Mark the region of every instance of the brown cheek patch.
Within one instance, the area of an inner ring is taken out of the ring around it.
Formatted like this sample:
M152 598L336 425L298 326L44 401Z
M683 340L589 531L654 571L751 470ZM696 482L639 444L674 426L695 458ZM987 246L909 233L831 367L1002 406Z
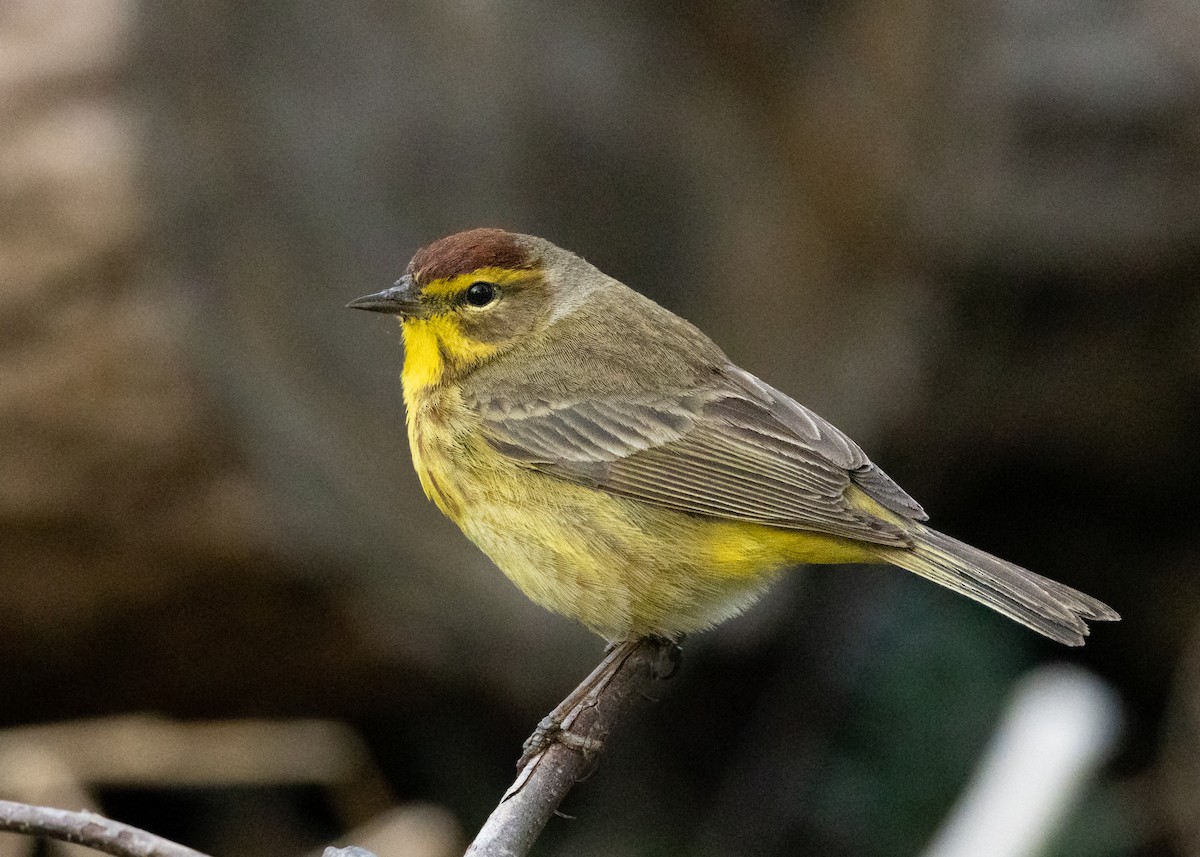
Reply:
M480 228L447 236L420 250L415 254L407 269L423 283L470 273L481 268L490 267L518 270L532 269L534 264L528 253L519 243L517 235L500 229Z
M527 280L502 287L505 292L498 306L481 312L466 312L460 315L460 323L468 336L481 342L495 344L529 333L539 325L547 314L547 295L544 283L536 273Z

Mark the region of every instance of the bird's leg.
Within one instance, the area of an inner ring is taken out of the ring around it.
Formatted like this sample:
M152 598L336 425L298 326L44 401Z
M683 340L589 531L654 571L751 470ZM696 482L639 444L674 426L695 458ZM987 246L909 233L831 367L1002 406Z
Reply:
M533 733L524 743L522 756L516 767L522 768L534 757L556 742L582 750L585 754L600 749L588 747L588 739L567 732L579 711L604 688L637 644L637 639L610 643L601 662L566 698L541 720Z
M578 750L589 756L598 753L602 745L599 740L571 732L570 728L582 711L593 705L617 672L643 640L637 639L611 642L601 663L553 710L541 720L533 733L525 742L518 768L524 768L527 763L554 743L560 743ZM678 665L680 653L678 646L672 642L659 662L653 665L655 676L659 678L669 677Z

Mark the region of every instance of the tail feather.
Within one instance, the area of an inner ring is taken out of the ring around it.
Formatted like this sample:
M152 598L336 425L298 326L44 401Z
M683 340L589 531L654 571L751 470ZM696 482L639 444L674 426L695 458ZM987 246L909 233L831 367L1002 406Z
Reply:
M1036 574L936 531L923 527L912 532L915 542L912 548L881 550L881 558L971 598L1052 639L1071 646L1082 646L1089 630L1085 620L1114 621L1120 618L1116 612L1098 600L1064 585Z

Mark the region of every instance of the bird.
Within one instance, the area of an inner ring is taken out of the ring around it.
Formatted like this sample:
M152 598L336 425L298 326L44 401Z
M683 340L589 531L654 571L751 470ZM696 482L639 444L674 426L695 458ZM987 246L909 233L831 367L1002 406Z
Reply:
M411 459L425 493L534 603L571 618L614 643L652 636L672 640L716 625L746 610L789 568L804 564L892 564L966 596L1061 644L1083 645L1090 621L1118 621L1116 611L1094 598L930 528L925 510L841 431L817 414L733 363L713 341L687 321L551 241L493 227L450 234L418 250L402 276L388 289L350 301L348 307L398 316L405 350L401 378Z

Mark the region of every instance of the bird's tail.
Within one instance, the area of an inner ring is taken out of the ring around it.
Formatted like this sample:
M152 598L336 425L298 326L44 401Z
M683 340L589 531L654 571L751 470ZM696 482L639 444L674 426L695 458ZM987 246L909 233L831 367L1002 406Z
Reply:
M1041 576L931 529L920 527L909 531L914 538L914 547L905 549L888 548L879 552L881 558L988 606L1006 616L1050 638L1070 646L1082 645L1089 630L1085 620L1114 621L1120 618L1116 612L1102 602L1076 590Z

